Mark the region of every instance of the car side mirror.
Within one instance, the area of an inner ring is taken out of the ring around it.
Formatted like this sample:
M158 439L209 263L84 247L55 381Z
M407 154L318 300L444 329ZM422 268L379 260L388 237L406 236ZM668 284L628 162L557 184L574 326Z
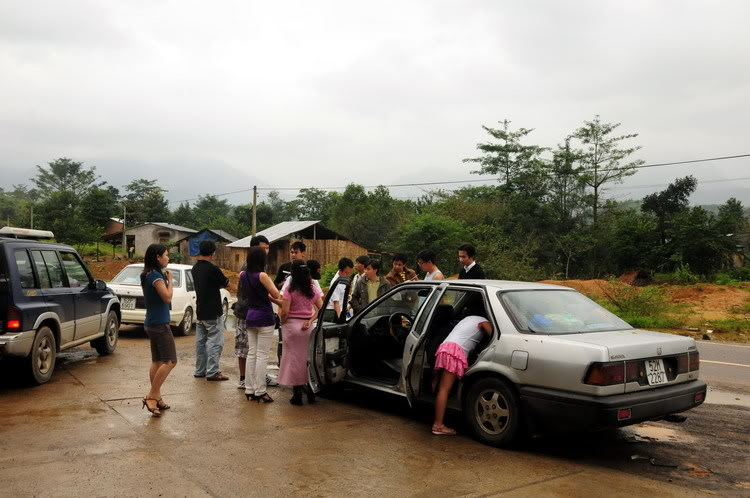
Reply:
M107 289L107 283L102 280L97 280L95 284L95 287L97 291L106 291Z

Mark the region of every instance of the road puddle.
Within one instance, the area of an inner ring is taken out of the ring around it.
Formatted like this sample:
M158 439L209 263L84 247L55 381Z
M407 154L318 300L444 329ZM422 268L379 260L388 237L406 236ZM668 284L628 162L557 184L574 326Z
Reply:
M692 443L696 442L696 438L675 429L667 428L647 423L627 427L624 430L632 435L637 442L659 442L682 443Z
M741 406L750 408L750 395L717 390L709 386L706 398L705 403L713 404L730 405Z

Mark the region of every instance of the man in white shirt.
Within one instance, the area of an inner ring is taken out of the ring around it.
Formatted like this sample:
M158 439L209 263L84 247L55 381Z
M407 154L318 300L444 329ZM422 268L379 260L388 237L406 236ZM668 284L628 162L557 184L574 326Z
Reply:
M338 285L337 282L341 277L348 278L352 275L354 265L351 259L344 257L339 260L338 265L339 269L331 281L330 287L335 287L333 293L324 313L324 321L334 321L341 316L342 309L345 309L346 301L346 297L345 293L346 285Z

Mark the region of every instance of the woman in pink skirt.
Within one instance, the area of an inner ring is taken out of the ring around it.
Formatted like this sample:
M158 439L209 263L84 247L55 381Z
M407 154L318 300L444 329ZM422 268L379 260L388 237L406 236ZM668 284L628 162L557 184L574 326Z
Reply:
M435 359L435 368L436 376L432 386L439 385L435 403L435 418L431 430L434 435L455 435L456 431L445 426L443 422L449 394L457 378L462 378L468 366L468 355L473 351L480 341L483 334L492 335L493 329L491 324L483 314L483 309L478 309L458 323L438 348Z
M279 384L293 387L293 395L289 403L298 406L302 405L302 391L308 380L308 360L310 336L313 330L312 324L322 306L322 298L323 294L319 286L313 284L309 269L303 260L295 260L292 264L290 284L282 293L283 304L279 314L282 324L282 334L284 338L284 354L282 355L278 380ZM314 394L308 390L308 403L314 402Z

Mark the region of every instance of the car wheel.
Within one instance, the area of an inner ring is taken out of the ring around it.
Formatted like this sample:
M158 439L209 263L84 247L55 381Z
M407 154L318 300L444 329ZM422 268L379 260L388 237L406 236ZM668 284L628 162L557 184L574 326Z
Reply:
M91 342L92 347L96 349L99 355L107 355L113 353L115 350L117 345L119 332L119 321L116 312L111 310L108 314L105 329L105 335Z
M32 381L37 384L41 384L45 383L51 378L56 362L56 340L50 328L45 326L40 328L37 332L34 339L31 352L28 358L29 373Z
M183 318L177 329L177 335L181 336L185 336L189 335L192 329L193 325L193 312L191 307L188 307L185 311Z
M464 400L464 417L475 438L484 443L493 446L506 446L512 443L517 437L521 425L519 400L513 389L503 380L493 377L486 377L478 381L471 386Z

